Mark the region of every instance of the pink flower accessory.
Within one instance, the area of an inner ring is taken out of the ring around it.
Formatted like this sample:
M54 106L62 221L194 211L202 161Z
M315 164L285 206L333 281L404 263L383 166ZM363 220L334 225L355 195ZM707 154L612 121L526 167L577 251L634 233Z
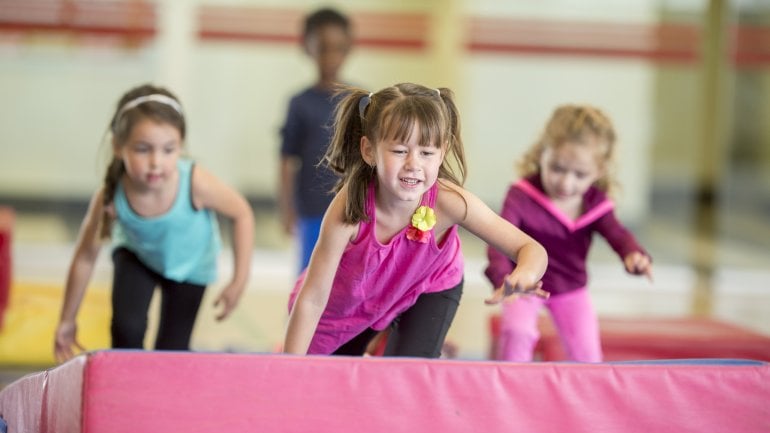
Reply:
M407 239L422 243L426 243L430 240L432 227L436 224L436 218L434 210L427 206L420 206L413 215L411 220L411 224L407 229L406 233Z

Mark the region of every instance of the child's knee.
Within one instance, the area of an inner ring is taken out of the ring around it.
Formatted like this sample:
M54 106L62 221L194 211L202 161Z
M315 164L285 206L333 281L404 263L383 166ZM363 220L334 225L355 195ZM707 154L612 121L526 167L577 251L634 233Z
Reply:
M115 348L143 348L144 337L146 330L146 322L139 320L122 320L113 318L111 325L112 347Z
M602 362L603 356L601 345L598 337L596 340L592 339L579 341L571 340L564 341L565 350L566 350L568 358L573 361L595 363Z
M520 362L527 362L532 361L535 347L540 337L539 333L536 329L518 328L508 327L510 328L502 328L499 337L497 359L502 360Z

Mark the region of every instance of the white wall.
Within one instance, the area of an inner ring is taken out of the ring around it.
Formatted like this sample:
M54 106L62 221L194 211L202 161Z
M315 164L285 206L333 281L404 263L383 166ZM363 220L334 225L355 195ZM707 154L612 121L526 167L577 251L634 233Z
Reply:
M117 51L113 47L84 46L72 38L61 36L34 37L32 41L3 42L0 49L0 193L5 194L51 197L78 197L89 194L95 187L104 169L104 158L100 158L100 148L106 156L109 149L100 144L118 98L127 87L152 78L157 63L152 48L124 49Z

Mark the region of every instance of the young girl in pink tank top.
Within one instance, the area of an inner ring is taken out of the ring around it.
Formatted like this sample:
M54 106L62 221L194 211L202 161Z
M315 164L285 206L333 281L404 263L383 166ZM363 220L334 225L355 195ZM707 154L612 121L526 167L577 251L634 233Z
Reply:
M325 163L340 176L335 196L324 217L319 238L307 269L300 277L290 300L291 311L284 344L284 352L298 354L333 354L362 355L369 342L379 331L390 330L384 355L437 357L456 311L462 291L464 265L456 226L461 226L501 251L517 263L516 269L504 278L504 283L486 302L494 305L515 292L547 297L540 287L547 263L546 252L540 244L496 214L476 196L462 188L466 170L459 118L451 90L404 83L372 93L353 87L340 87L343 97L337 107L332 141L325 156Z

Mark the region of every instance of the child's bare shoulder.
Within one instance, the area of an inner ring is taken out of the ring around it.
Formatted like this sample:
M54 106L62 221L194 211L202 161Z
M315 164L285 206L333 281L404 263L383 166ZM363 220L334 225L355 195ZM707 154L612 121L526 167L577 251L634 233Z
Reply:
M452 224L461 223L467 214L468 202L468 196L469 192L462 187L446 179L438 179L438 194L436 200L436 209L439 214L445 216Z
M323 219L322 229L332 230L342 237L353 239L358 232L358 223L353 224L346 222L345 213L347 204L348 192L347 187L343 187L335 196L327 209Z

